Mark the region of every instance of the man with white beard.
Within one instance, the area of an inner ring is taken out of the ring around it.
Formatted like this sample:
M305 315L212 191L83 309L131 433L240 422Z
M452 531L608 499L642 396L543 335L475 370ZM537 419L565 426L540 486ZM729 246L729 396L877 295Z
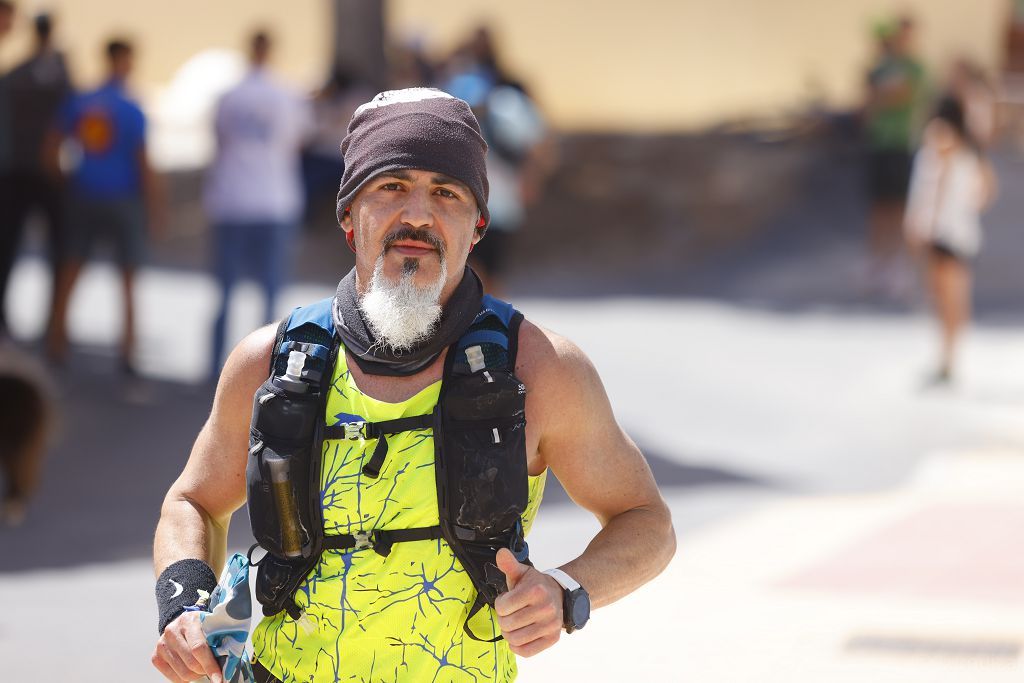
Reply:
M571 342L524 319L512 306L486 295L465 260L488 227L485 145L467 103L434 89L386 91L356 110L341 148L346 167L338 197L338 219L357 261L332 298L298 309L280 324L255 331L234 349L222 373L211 413L183 472L166 496L154 544L160 636L152 662L169 681L223 680L200 625L200 612L225 560L227 526L232 513L246 502L255 536L267 553L260 561L255 592L266 616L253 631L255 681L428 680L513 681L516 656L533 656L586 624L591 610L616 601L659 574L675 551L671 517L641 452L616 423L600 379L587 358ZM575 502L595 515L603 527L581 555L545 572L533 567L524 538L536 514L548 469L557 477Z
M400 351L411 349L415 343L429 336L441 314L440 295L447 278L447 267L443 245L427 233L422 238L432 242L441 263L439 276L434 283L421 287L415 283L415 276L419 268L419 261L414 258L406 258L403 263L401 277L398 283L389 282L384 276L384 254L377 258L368 291L359 301L359 309L378 338L379 348ZM389 247L386 240L385 250Z

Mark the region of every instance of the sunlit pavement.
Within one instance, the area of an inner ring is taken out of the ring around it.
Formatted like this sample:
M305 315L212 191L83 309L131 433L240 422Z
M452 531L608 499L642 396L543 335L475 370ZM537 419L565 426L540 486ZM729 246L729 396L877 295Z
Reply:
M1024 476L1019 453L959 453L928 459L917 476L903 489L879 493L782 499L680 538L679 556L662 576L629 599L597 612L585 633L567 638L559 648L520 665L524 680L767 682L976 682L1019 681L1024 670L1020 651L1024 645L1024 537L1024 506L1020 499Z
M960 383L949 389L922 389L933 351L932 331L926 318L823 310L781 314L700 301L632 299L516 301L529 317L575 340L591 357L603 378L620 421L645 451L673 509L680 544L676 559L659 579L616 605L598 611L585 631L564 638L556 649L521 664L521 681L1017 681L1024 671L1024 478L1024 327L979 327L968 340ZM156 635L149 561L135 559L56 570L0 574L0 656L5 680L160 680L147 661ZM195 383L205 375L208 332L217 292L208 278L182 272L148 271L140 277L142 373L152 377ZM582 550L597 524L553 488L530 540L537 565L553 566ZM115 279L108 268L89 269L73 304L71 334L90 348L113 343L118 325ZM23 338L38 334L46 292L44 271L37 261L21 262L12 289L20 294L13 324ZM259 299L243 287L230 328L236 339L258 322ZM289 288L281 309L332 293L328 286Z

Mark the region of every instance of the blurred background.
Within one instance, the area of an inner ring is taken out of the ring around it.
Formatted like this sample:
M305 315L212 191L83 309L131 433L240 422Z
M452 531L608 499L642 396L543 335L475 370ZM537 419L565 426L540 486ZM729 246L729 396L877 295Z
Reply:
M473 263L492 291L511 300L533 320L574 340L596 362L620 421L645 453L673 511L680 549L666 573L630 597L597 613L586 631L519 665L525 681L1018 681L1024 673L1024 193L1024 2L1017 0L630 2L341 0L178 2L0 0L0 459L5 497L0 513L0 662L4 680L160 680L148 662L156 637L150 546L163 495L181 469L209 410L222 355L252 329L332 292L354 263L335 220L334 195L344 166L338 148L352 111L380 90L418 85L438 86L471 102L488 138L493 224ZM537 565L560 565L582 550L598 527L552 480L530 542ZM240 510L231 529L230 550L249 547L248 519Z

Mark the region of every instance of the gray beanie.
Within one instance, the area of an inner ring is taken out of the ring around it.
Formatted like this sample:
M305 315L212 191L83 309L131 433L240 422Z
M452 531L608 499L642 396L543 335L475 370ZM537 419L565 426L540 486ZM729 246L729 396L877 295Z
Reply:
M444 92L433 88L410 88L380 93L357 109L351 120L341 147L345 168L337 200L338 221L363 185L372 178L385 172L403 169L420 169L444 174L465 183L474 196L485 227L489 222L487 203L489 188L486 173L485 159L487 148L477 120L467 103Z

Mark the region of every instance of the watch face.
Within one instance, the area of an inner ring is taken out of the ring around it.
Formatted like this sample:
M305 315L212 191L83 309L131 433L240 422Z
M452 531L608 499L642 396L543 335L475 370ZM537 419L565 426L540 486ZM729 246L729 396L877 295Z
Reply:
M573 597L571 611L572 622L576 629L582 628L588 620L590 615L590 602L589 597L585 591L579 590Z

